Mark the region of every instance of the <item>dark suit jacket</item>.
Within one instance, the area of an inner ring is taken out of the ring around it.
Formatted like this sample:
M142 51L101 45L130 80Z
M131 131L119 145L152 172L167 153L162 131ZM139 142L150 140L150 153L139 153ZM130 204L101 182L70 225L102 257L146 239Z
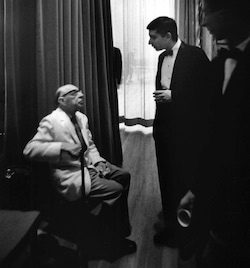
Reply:
M204 137L205 128L204 113L208 108L208 99L210 87L208 87L209 79L209 61L203 50L197 47L188 45L182 42L178 52L174 66L170 88L172 92L172 102L168 103L157 103L153 132L155 140L159 142L169 140L170 144L175 153L177 168L179 171L178 177L186 183L193 178L193 174L200 150L200 138ZM162 89L161 84L161 69L164 56L164 52L159 55L158 68L156 78L156 90Z
M211 227L218 236L229 245L242 250L242 246L250 245L250 77L249 73L250 67L250 44L244 52L244 56L239 60L235 69L229 81L224 95L221 94L222 90L225 60L220 55L212 61L214 88L212 107L213 115L213 132L207 149L202 160L196 182L192 190L196 196L197 203L203 204L205 209L209 207L211 214Z

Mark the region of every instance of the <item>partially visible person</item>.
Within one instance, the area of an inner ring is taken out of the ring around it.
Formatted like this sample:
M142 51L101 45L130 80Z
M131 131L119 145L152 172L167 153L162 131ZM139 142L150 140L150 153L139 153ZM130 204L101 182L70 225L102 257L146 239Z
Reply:
M126 53L125 63L126 65L125 72L124 83L128 85L131 84L135 83L135 80L133 79L137 78L133 76L135 76L135 67L136 63L135 59L136 51L134 48L130 50Z
M195 179L188 192L180 201L180 207L193 206L193 211L203 210L204 221L209 222L210 234L210 239L200 261L196 266L204 268L217 268L221 267L234 268L250 267L250 139L250 55L250 9L248 0L203 0L203 24L217 40L224 40L228 45L228 49L222 49L212 61L212 69L211 78L213 82L213 99L211 103L212 111L212 133L207 150L205 150Z
M159 57L156 78L156 89L154 93L154 97L156 104L156 112L153 127L153 135L155 143L158 171L162 203L164 223L164 228L155 234L154 241L156 244L169 246L177 243L180 230L176 218L176 213L178 205L180 199L189 188L190 181L193 177L195 166L198 161L202 148L200 140L206 132L206 122L203 120L208 109L208 102L209 90L208 86L209 80L208 76L209 72L209 61L206 55L202 49L194 46L187 45L178 38L176 21L168 17L158 17L149 23L147 27L149 31L149 44L153 46L157 52L163 50Z
M122 75L122 55L120 49L116 47L113 47L113 54L114 52L113 58L113 62L114 76L116 84L116 88L118 88L121 83Z
M115 155L114 160L115 158L115 164L120 167L122 166L123 160L123 156L121 140L120 134L119 121L119 111L118 90L121 83L122 75L122 55L120 49L116 47L113 47L113 74L114 84L113 91L109 93L113 96L110 98L114 101L111 102L111 106L113 131L113 136Z
M41 121L35 135L27 144L23 152L26 157L35 160L48 162L50 166L52 180L58 195L68 201L75 201L80 199L84 194L88 200L89 207L93 208L102 203L102 209L99 213L94 210L96 214L104 213L105 224L110 233L118 244L114 245L125 254L136 252L136 246L135 242L125 238L130 235L131 231L127 201L130 183L130 174L126 171L113 165L104 159L100 154L92 138L92 134L88 126L88 120L87 116L79 111L84 105L84 97L82 91L77 87L71 84L67 84L58 88L55 94L56 102L58 107L50 114L44 117ZM84 178L82 178L82 165L84 165ZM81 181L84 180L84 188ZM83 189L85 190L82 194Z

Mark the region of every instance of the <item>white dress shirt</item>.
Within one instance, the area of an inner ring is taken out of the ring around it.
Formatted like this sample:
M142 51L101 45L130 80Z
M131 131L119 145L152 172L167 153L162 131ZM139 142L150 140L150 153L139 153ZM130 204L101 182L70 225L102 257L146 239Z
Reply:
M237 60L235 59L229 58L225 60L224 75L224 80L223 85L222 94L224 94L228 83L233 72L237 64ZM242 50L243 52L249 42L250 41L250 37L249 37L235 48Z
M172 49L173 51L173 55L171 56L167 56L164 58L161 70L161 82L162 88L167 89L171 88L170 87L172 74L173 72L174 65L176 58L177 54L181 44L181 40L179 38L176 43Z

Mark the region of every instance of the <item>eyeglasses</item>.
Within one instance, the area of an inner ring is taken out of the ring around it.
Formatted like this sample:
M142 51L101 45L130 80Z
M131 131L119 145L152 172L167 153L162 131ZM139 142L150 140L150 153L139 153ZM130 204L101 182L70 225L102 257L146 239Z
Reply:
M64 97L68 95L72 95L70 96L74 97L79 93L83 93L82 90L78 89L74 89L70 91L60 96L60 97Z

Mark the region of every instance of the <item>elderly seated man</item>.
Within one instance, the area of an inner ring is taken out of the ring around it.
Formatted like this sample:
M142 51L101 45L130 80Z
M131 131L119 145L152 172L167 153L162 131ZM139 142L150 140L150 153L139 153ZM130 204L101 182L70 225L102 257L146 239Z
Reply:
M100 154L92 138L91 132L88 127L88 117L80 111L84 104L84 96L81 90L72 84L67 84L58 88L55 95L58 107L48 115L42 119L35 135L27 144L23 152L25 157L39 161L45 161L49 163L54 187L59 195L69 201L79 200L82 196L82 190L85 190L84 196L88 198L88 203L99 204L102 208L99 214L107 212L105 218L108 229L112 231L116 230L114 235L116 243L115 247L119 249L124 254L132 253L136 251L136 243L126 238L131 234L127 201L130 182L130 174L126 171L110 163L100 156ZM84 174L84 184L82 188L82 174ZM84 173L82 168L84 162Z

